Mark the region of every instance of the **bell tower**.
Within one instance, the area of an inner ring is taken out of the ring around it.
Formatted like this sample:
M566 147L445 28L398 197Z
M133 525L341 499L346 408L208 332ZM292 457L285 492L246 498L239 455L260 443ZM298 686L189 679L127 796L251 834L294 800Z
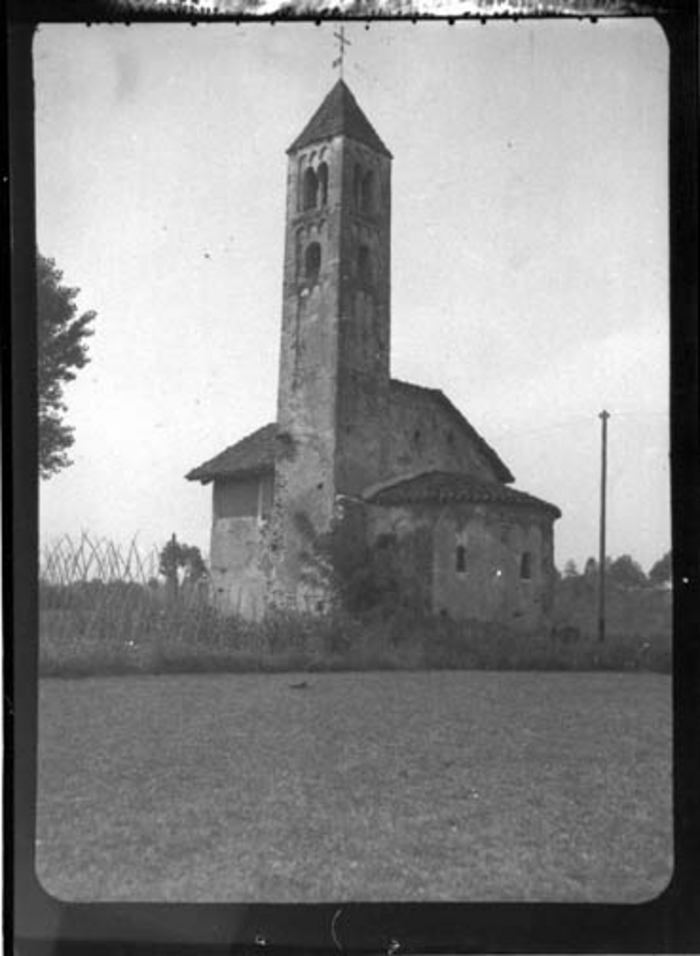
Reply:
M294 591L304 544L298 540L298 524L308 521L318 535L329 529L334 513L337 494L356 495L382 476L385 454L383 431L387 426L390 348L390 261L391 155L367 119L343 79L339 79L288 151L288 162L281 349L278 398L278 435L275 498L278 580Z

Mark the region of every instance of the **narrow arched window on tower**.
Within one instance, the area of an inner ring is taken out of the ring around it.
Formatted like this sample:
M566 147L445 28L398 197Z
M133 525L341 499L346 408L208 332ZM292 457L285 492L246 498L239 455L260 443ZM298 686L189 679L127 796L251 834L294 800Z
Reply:
M318 179L314 170L309 168L304 172L303 187L303 207L305 211L316 207L318 198Z
M455 572L462 574L466 573L466 546L459 544L455 550Z
M302 276L304 243L304 233L303 229L297 229L295 236L295 247L294 251L295 255L295 273L297 277Z
M297 211L301 211L303 208L303 187L304 175L305 157L301 155L298 159L297 172L297 182L300 184L296 196Z
M363 213L372 214L374 207L374 174L370 171L364 175L362 182L362 197L361 206Z
M364 286L371 285L372 281L372 266L370 253L370 249L365 245L360 245L358 249L357 267L358 279L359 283Z
M520 578L524 580L531 580L532 576L532 556L530 552L526 551L521 555L520 570Z
M356 164L354 171L353 192L354 206L356 210L360 210L362 207L362 189L363 179L361 167Z
M312 242L307 247L305 251L304 264L304 278L309 286L315 285L318 281L321 262L321 248L319 242Z
M317 169L318 183L320 206L326 206L328 199L328 167L325 162L321 162Z

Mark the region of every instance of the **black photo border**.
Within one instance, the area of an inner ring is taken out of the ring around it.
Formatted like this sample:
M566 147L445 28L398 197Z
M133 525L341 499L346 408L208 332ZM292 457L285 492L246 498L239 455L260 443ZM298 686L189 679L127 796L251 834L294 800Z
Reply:
M555 0L547 4L546 16L602 17L653 16L664 29L670 48L669 132L672 533L674 569L673 759L674 807L674 871L670 884L659 897L641 904L554 903L176 904L62 903L44 892L34 873L36 785L38 617L37 584L38 540L38 486L35 384L34 183L32 44L36 25L44 22L134 22L193 18L151 11L142 4L104 3L94 0L7 0L5 27L8 91L5 138L7 216L3 260L10 320L3 336L3 556L5 771L5 936L14 938L14 951L22 956L51 954L212 953L446 953L700 953L700 642L699 557L700 468L698 380L698 0L657 3L587 0L566 5ZM394 19L380 1L345 12L280 8L278 19ZM486 2L464 18L490 19ZM243 12L216 20L258 20L254 13ZM518 3L510 18L532 16ZM404 12L400 19L422 20Z

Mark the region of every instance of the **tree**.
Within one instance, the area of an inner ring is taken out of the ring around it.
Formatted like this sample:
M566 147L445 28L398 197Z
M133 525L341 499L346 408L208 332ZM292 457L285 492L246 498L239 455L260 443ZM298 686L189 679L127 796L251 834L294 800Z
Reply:
M649 581L655 586L660 586L672 582L672 551L667 551L662 558L655 562L649 572Z
M178 542L174 533L159 554L159 572L165 579L172 594L177 595L180 585L181 571L183 572L182 579L183 584L194 585L207 576L207 570L199 548Z
M587 577L597 576L598 572L598 563L594 557L589 557L586 562L584 568L584 575Z
M623 588L631 588L646 587L648 584L648 580L641 566L629 555L625 554L612 561L607 572L610 582L615 586Z
M579 573L575 562L573 559L569 559L564 566L563 575L565 579L569 579L577 577Z
M83 368L88 362L86 339L95 331L89 326L95 317L95 312L86 312L79 316L75 300L80 290L62 285L63 274L57 267L55 261L37 253L38 391L39 433L39 468L41 477L46 479L71 464L66 452L74 443L73 429L62 422L66 406L63 400L63 386L76 378L76 370Z

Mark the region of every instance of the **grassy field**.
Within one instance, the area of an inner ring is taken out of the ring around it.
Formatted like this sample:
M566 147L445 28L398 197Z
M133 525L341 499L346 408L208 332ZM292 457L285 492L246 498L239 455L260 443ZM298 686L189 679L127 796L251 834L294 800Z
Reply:
M519 900L640 901L660 893L672 868L670 678L660 674L432 672L135 676L41 681L37 871L47 891L63 899L145 901Z

